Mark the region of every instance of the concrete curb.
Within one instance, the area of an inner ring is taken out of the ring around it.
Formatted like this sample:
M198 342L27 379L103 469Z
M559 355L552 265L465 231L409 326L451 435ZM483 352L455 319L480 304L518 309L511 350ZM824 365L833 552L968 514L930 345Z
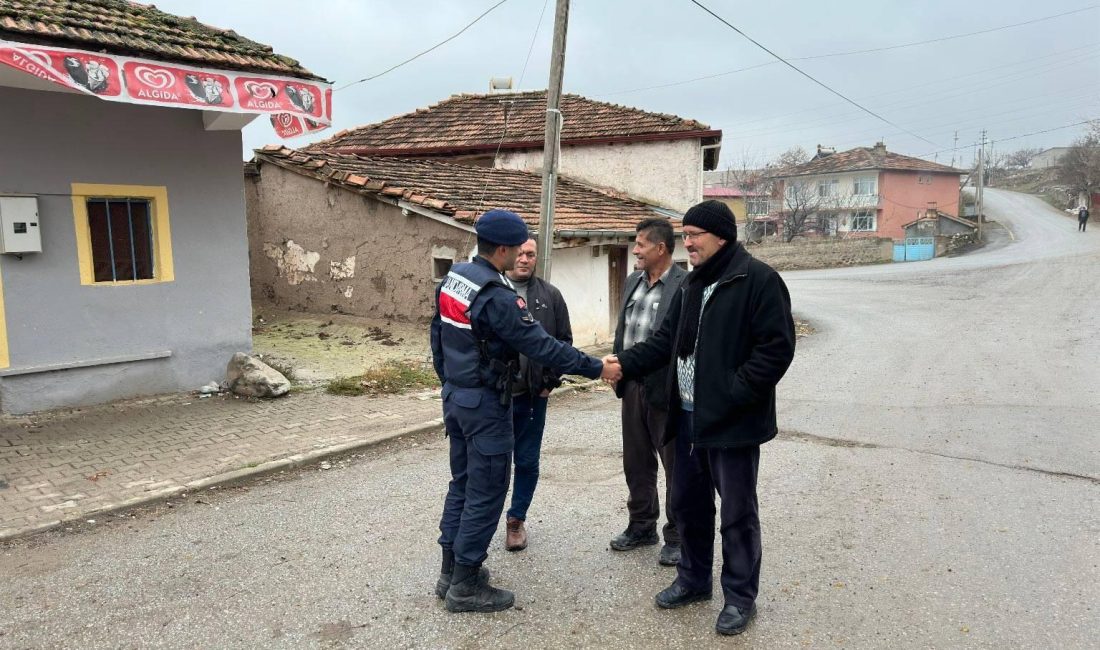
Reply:
M336 457L363 450L402 436L422 433L438 429L444 425L441 417L427 422L409 426L367 439L353 441L296 454L247 467L193 480L183 484L168 486L118 502L105 504L73 516L49 521L24 529L0 529L0 542L6 542L48 531L69 524L92 518L166 501L186 493L216 487L222 487L258 478L268 474L309 465L329 458ZM550 397L558 397L586 390L599 385L602 380L593 380L586 382L566 385L554 390Z

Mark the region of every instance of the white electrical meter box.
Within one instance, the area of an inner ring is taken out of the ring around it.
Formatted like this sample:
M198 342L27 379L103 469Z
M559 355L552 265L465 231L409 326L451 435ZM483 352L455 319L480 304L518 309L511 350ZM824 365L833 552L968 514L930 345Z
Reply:
M0 253L29 253L42 251L39 221L37 196L0 196Z

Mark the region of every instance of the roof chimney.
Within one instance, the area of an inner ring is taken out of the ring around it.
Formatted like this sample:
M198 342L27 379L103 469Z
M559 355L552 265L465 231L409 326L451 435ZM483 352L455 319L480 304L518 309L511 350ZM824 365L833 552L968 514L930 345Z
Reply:
M513 88L513 81L511 77L492 77L490 80L489 89L490 93L499 92L512 92Z
M886 149L884 142L878 140L872 149L873 153L877 155L885 155Z

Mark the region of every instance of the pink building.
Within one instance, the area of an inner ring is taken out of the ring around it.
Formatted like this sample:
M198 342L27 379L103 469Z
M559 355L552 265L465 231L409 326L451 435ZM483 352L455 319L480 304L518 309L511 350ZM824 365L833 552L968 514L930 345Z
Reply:
M873 147L862 147L836 153L821 148L811 161L785 170L779 179L777 194L773 201L771 216L781 222L784 216L792 214L806 215L807 233L848 237L883 237L899 240L905 239L904 225L922 217L931 209L955 216L959 215L960 176L966 172L943 165L887 151L884 144L880 142Z

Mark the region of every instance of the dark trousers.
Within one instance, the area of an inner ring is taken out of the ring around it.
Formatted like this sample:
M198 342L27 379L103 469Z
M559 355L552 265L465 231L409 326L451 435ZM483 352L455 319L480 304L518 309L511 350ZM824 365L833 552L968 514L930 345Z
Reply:
M525 520L538 481L541 444L545 427L548 398L525 393L513 397L513 426L515 441L513 457L515 475L513 484L511 504L506 516Z
M622 409L623 465L628 491L629 526L636 530L655 529L660 513L660 502L658 492L658 458L664 468L666 483L665 503L666 523L663 528L664 543L678 544L681 537L677 530L675 513L671 506L671 496L676 452L674 444L661 445L661 441L666 429L667 412L652 407L646 398L646 391L643 383L636 381L627 381L623 389Z
M449 484L440 525L441 536L438 541L444 549L452 549L457 563L468 566L480 566L487 557L487 551L500 519L508 489L513 444L512 421L509 405L501 405L496 392L473 389L463 389L448 395L443 404L444 422L450 442L450 467L452 478Z
M1087 220L1089 219L1085 218L1083 219L1079 217L1079 231L1086 231Z
M759 446L726 449L690 447L691 413L679 411L678 434L676 439L677 459L674 473L673 506L682 542L677 581L691 591L711 590L715 529L715 491L720 498L720 529L722 544L722 558L721 583L725 604L743 608L751 607L757 597L762 550L756 486L759 461Z

